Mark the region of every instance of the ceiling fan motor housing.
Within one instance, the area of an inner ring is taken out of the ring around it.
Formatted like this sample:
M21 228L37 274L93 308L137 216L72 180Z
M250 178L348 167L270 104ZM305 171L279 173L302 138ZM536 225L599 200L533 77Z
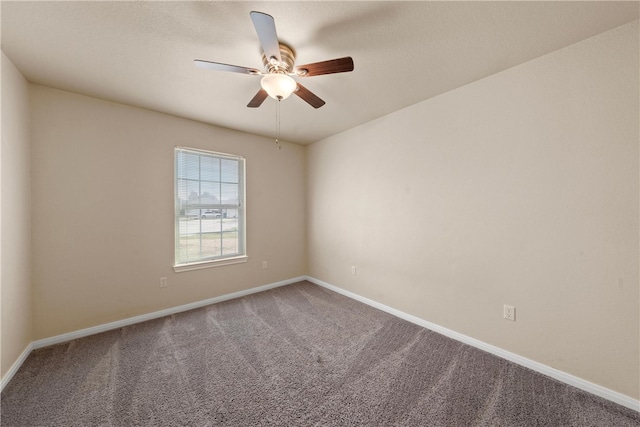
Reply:
M281 56L282 61L278 61L274 58L267 58L263 52L262 58L265 68L268 73L284 73L288 74L293 72L293 68L295 61L295 51L289 46L283 43L279 43L279 48Z

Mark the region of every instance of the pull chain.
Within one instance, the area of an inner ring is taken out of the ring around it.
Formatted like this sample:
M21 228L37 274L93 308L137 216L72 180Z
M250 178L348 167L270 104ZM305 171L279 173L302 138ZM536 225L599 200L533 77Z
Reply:
M281 150L281 146L279 142L280 132L280 105L281 99L277 97L276 112L276 134L275 143L278 150Z

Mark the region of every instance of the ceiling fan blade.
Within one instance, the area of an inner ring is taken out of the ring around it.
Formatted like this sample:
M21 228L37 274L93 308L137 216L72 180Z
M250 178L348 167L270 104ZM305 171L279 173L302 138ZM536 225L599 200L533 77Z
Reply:
M278 39L276 31L275 22L273 17L262 12L252 11L250 15L252 21L261 44L262 49L267 59L275 57L280 62L282 61Z
M223 71L240 73L247 74L261 74L261 72L257 69L238 66L220 63L201 60L194 60L195 65L200 68L207 69L211 69L219 71Z
M252 99L247 106L247 107L254 108L260 107L261 105L268 96L268 94L264 89L260 89Z
M295 68L297 75L304 77L328 74L336 73L349 72L354 70L354 64L351 57L345 57L336 59L298 66Z
M303 86L298 83L296 91L294 93L313 107L317 109L323 106L325 102Z

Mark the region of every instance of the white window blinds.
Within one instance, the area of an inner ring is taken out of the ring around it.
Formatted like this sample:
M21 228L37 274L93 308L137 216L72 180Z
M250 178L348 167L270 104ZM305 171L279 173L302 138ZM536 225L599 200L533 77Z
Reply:
M244 166L245 162L242 157L179 147L175 151L175 266L182 266L199 263L212 262L245 255Z

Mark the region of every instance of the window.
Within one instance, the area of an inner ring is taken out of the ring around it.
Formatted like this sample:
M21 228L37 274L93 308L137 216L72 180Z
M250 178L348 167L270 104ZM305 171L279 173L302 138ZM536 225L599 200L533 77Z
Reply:
M175 150L175 264L174 268L178 271L246 261L245 242L244 158L230 155L178 147Z

